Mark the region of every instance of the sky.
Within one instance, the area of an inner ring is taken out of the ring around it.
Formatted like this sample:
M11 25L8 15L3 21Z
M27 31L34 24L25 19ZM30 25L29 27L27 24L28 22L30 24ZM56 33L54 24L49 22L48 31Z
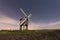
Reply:
M29 22L30 24L29 25L29 29L32 30L36 30L40 29L38 30L43 29L60 29L60 0L0 0L0 30L6 30L4 29L9 30L19 30L19 19L22 17L24 17L24 15L20 10L21 7L25 12L27 15L32 14L32 16L30 18L31 22Z

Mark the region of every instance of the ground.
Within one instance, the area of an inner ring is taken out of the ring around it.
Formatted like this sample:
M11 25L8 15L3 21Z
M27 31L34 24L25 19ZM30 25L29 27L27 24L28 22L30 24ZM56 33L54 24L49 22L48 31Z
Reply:
M0 40L60 40L60 30L25 30L21 31L17 30L9 30L11 31L5 30L1 30L0 33Z

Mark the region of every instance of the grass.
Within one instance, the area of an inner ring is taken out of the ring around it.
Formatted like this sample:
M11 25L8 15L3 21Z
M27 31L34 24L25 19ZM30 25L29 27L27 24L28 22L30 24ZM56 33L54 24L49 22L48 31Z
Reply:
M60 40L60 30L20 30L22 31L18 30L0 30L0 40Z
M0 35L5 34L30 34L41 33L52 32L54 31L52 30L1 30L0 33Z

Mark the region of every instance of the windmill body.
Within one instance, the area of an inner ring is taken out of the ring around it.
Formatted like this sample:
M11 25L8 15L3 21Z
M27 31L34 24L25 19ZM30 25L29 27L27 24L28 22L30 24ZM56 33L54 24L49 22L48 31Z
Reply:
M28 19L25 18L22 18L20 19L20 30L24 30L25 29L25 30L28 30ZM26 19L26 20L25 19ZM24 20L25 20L25 21ZM24 22L23 21L24 21ZM23 23L22 22L23 22ZM22 24L21 24L22 23Z
M21 9L20 8L21 11L24 15L24 17L20 19L20 30L24 30L22 29L28 30L28 24L29 18L31 15L31 14L27 16L25 12Z

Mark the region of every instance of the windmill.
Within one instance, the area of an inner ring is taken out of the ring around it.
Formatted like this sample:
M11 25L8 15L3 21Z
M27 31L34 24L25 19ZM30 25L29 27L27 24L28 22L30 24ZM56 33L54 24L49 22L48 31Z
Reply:
M20 10L24 15L24 17L20 19L20 30L25 30L23 29L28 30L28 26L29 22L27 22L31 19L29 19L31 16L31 14L27 15L23 10L21 7Z

